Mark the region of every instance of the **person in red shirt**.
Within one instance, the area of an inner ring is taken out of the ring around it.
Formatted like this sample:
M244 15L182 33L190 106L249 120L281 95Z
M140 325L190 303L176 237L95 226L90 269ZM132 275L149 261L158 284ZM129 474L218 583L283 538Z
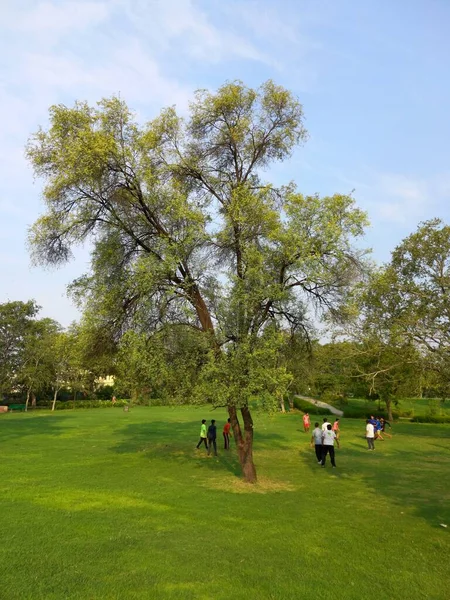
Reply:
M225 424L223 429L224 445L224 449L226 450L230 448L230 437L231 421L229 417L227 421Z
M310 418L308 413L306 412L303 416L303 421L304 429L305 433L308 433L310 428Z

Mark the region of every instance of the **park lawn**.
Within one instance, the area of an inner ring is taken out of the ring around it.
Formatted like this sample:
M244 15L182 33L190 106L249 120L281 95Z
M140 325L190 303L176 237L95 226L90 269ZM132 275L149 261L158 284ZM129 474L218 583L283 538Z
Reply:
M449 507L450 457L450 426L403 423L394 426L394 439L378 442L375 452L366 451L363 422L342 418L342 448L337 451L337 470L319 468L309 447L309 436L301 432L301 414L255 415L255 456L260 482L254 487L240 482L234 447L227 456L219 438L220 457L207 457L204 450L195 450L201 418L216 418L221 426L226 413L205 408L141 408L125 413L118 408L31 414L0 415L0 530L1 600L22 600L243 599L267 600L330 599L346 600L445 599L449 597L450 514Z

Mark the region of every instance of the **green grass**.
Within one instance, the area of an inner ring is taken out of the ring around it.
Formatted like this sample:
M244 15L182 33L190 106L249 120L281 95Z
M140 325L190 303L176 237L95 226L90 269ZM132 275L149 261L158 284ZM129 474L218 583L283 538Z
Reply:
M239 480L235 449L227 456L222 449L217 459L195 450L200 419L214 417L222 424L225 412L191 408L136 408L127 414L118 409L30 414L0 415L0 533L0 600L120 600L147 599L284 600L312 599L363 600L445 599L449 597L450 516L449 511L450 451L450 426L403 423L394 426L394 439L378 443L375 453L366 451L362 421L342 419L342 449L337 451L337 470L319 468L301 426L301 414L255 417L255 458L261 483L248 487Z

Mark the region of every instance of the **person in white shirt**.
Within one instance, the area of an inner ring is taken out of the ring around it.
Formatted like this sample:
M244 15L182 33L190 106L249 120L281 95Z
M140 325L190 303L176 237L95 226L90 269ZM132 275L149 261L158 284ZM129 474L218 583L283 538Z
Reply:
M366 437L368 445L368 450L374 450L374 426L371 422L370 419L367 419L366 424Z
M325 432L327 430L329 423L327 418L325 417L323 420L322 428L322 432Z
M328 422L327 428L322 435L323 452L322 459L322 467L325 467L326 459L327 454L329 453L331 462L333 468L336 468L335 459L334 444L335 440L339 449L339 441L337 438L336 434L332 429L332 425Z
M322 437L323 433L320 427L318 422L316 422L314 430L312 431L311 444L311 449L314 443L316 457L319 465L322 463L322 456L323 452Z

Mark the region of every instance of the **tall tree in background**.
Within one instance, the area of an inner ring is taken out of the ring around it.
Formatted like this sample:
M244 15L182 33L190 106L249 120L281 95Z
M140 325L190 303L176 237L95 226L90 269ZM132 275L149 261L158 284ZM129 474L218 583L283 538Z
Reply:
M386 331L390 331L403 346L411 345L419 352L422 368L434 373L433 379L444 393L448 390L450 382L450 227L445 225L438 218L419 225L417 231L409 236L393 251L391 262L373 278L366 297L366 306L369 307L374 320Z
M60 329L59 324L55 321L48 318L32 320L27 328L27 332L23 339L23 361L17 377L19 384L25 388L26 394L26 411L28 408L30 399L35 399L35 394L45 388L52 384L55 357L52 351L54 338Z
M72 247L90 238L93 244L91 272L74 283L73 292L102 324L119 336L129 329L149 332L169 323L183 324L202 331L210 342L210 359L204 378L205 386L214 383L213 402L228 407L243 473L247 481L257 480L253 459L253 424L249 403L267 386L278 389L287 383L285 368L279 367L276 359L277 327L301 326L310 307L320 308L338 318L348 289L358 275L361 254L352 247L352 239L362 234L367 219L349 196L302 196L292 184L278 189L262 180L261 173L274 162L286 159L296 145L306 139L301 105L287 90L268 82L255 91L236 81L223 86L215 93L199 91L191 105L189 119L183 120L173 108L164 110L158 118L141 128L124 102L116 98L103 100L95 108L79 102L72 109L61 105L50 108L50 128L36 132L26 151L38 177L45 178L44 196L47 211L32 227L31 240L34 257L39 263L60 264L70 259Z
M0 304L0 393L10 392L13 387L18 384L18 378L26 360L25 353L25 341L29 335L33 324L33 320L39 309L34 301L25 302L17 301Z

